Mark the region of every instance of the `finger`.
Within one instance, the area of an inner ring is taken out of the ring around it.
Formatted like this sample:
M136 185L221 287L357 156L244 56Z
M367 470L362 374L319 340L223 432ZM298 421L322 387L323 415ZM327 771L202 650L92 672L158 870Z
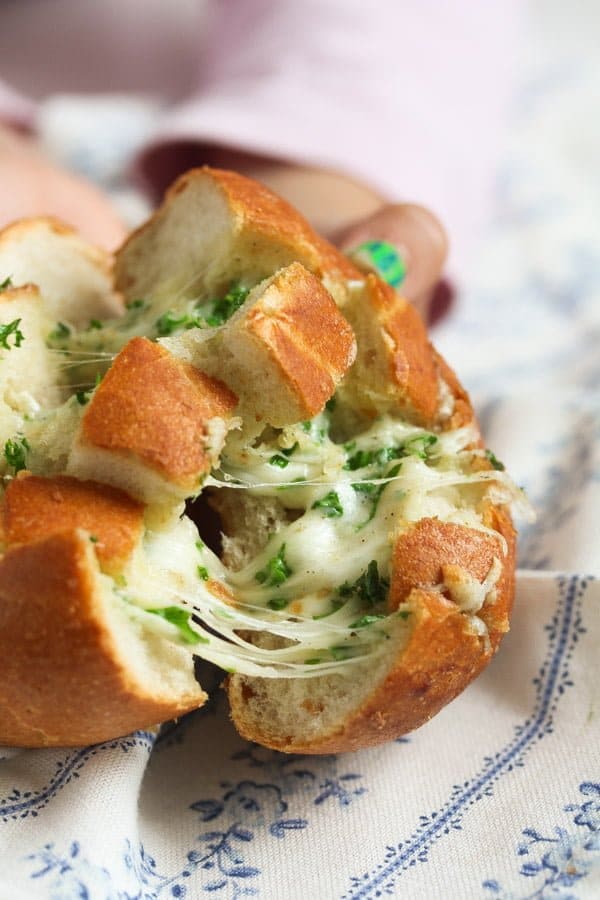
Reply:
M127 229L107 196L93 185L68 174L61 173L53 182L46 181L40 192L42 199L41 207L45 213L53 215L74 227L86 240L109 251L115 251L126 237ZM42 204L46 200L46 209Z
M400 289L403 295L414 301L421 300L428 295L439 280L447 256L448 244L444 229L434 215L422 207L413 204L387 205L366 219L352 226L338 237L338 245L352 257L355 251L367 242L374 241L391 245L399 258L399 267L405 270L404 277L394 286Z

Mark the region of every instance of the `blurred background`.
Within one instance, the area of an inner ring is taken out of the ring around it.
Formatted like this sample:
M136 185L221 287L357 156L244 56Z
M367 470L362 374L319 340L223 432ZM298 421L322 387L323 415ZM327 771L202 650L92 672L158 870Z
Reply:
M0 6L0 106L5 132L31 142L41 157L92 182L107 194L127 226L140 222L169 179L192 163L230 161L260 174L260 159L284 168L335 174L333 194L323 193L317 179L317 212L328 207L328 225L343 226L384 202L415 201L432 209L446 225L451 247L447 271L459 300L436 330L436 344L456 364L480 411L488 439L530 494L539 514L538 525L523 529L521 565L591 570L598 558L598 386L600 382L600 175L600 5L594 0L539 0L480 3L472 0L362 3L357 0L306 0L302 2L161 0L5 0ZM1 211L15 179L0 153ZM302 207L311 188L306 181L289 183L291 199Z

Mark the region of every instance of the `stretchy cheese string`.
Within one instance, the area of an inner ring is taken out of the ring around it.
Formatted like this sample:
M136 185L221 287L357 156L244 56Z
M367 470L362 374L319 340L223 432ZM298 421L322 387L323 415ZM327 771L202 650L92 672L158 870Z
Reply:
M189 651L230 671L233 665L245 674L266 677L314 677L341 671L351 665L384 652L386 639L391 637L387 629L392 622L399 626L406 639L412 628L409 609L400 608L364 628L343 624L313 620L303 616L295 616L292 621L260 607L249 604L233 607L225 603L204 589L201 596L180 592L169 594L167 599L199 615L205 625L193 620L189 627L198 635L200 644ZM295 643L284 647L268 648L257 646L238 634L238 630L265 631ZM502 568L495 558L483 586L486 588L484 604L492 594ZM465 612L475 631L485 637L485 624L475 615ZM332 649L349 654L340 659L321 659L313 654L329 653ZM331 616L342 615L351 620L356 616L356 611L340 609ZM162 621L157 627L169 636L170 627ZM261 619L249 616L245 612L255 610L261 614ZM444 584L432 586L432 590L444 590ZM339 642L333 649L329 642L333 637ZM314 655L309 663L305 660L308 653ZM142 610L137 609L134 614L142 614Z
M200 645L193 645L191 652L228 669L237 661L246 674L283 677L312 677L340 671L384 648L387 628L392 620L398 621L398 612L391 613L362 629L351 629L351 625L362 613L356 606L357 600L332 611L326 622L294 614L287 610L275 611L251 603L237 602L232 606L216 598L205 588L196 595L177 592L167 594L166 601L185 608L202 619L203 625L192 619L190 626L200 639ZM219 469L206 478L203 486L246 490L259 489L300 488L314 486L329 488L359 483L383 486L393 483L403 486L415 485L415 479L401 472L395 476L370 477L363 472L353 471L336 480L317 478L288 482L253 482ZM465 475L457 473L440 473L430 470L432 482L425 486L425 493L461 484L496 483L507 495L503 500L514 499L520 494L506 476L496 471L487 471ZM61 356L59 367L66 370L85 365L104 367L115 358L116 352L52 349L51 354ZM295 642L290 646L270 649L258 647L238 634L240 630L268 633ZM329 659L309 664L303 658L308 654L329 653L331 641L338 641L351 655L343 659ZM174 306L201 276L198 272L168 299ZM161 628L173 637L177 626L152 615L154 627ZM94 384L90 381L68 385L69 389L93 388ZM298 464L314 465L314 458L305 460L299 455L293 461ZM500 540L506 553L506 544L496 531L482 527ZM399 282L404 274L396 265L394 275ZM107 323L119 329L121 320L115 319ZM147 617L151 614L140 608L139 613ZM460 458L460 451L452 455ZM395 265L398 260L387 260Z
M199 615L204 625L193 620L189 625L201 641L189 647L191 653L230 670L233 664L246 674L255 674L264 677L312 677L339 670L373 655L385 644L386 632L382 629L393 619L398 620L398 614L391 614L377 622L377 628L352 629L348 626L337 626L321 621L317 623L304 617L294 617L302 621L277 620L273 617L258 619L205 594L200 601L198 596L178 592L166 596L168 601ZM291 646L275 648L262 648L238 635L237 630L269 633L294 642ZM352 653L340 660L333 659L307 664L305 660L308 654L329 653L332 639L339 641L337 648ZM172 625L153 618L152 626L164 632L165 636L176 637ZM148 613L141 608L128 607L133 614L145 616L144 624L148 625ZM255 607L264 617L267 611L264 607ZM244 604L245 609L253 608ZM303 623L310 627L303 628Z
M261 489L301 488L308 486L317 486L325 488L333 488L349 484L361 484L386 485L394 482L407 485L414 484L416 478L400 474L393 476L376 478L367 477L357 478L354 473L346 479L327 480L315 479L290 482L244 482L223 472L224 481L209 475L204 482L204 486L244 490ZM531 521L535 515L527 499L521 490L517 488L506 473L495 471L485 471L469 475L450 473L446 475L433 475L432 483L425 488L427 493L442 488L465 484L472 484L488 482L496 482L506 490L505 502L510 502L517 507L520 515Z
M114 359L116 355L115 353L100 351L86 351L63 349L47 348L47 352L52 355L86 357L85 362L104 361L107 359Z

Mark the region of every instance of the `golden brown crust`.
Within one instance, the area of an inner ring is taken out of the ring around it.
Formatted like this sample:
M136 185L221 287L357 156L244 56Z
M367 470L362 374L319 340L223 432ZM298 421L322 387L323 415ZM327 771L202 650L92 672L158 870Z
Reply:
M10 483L0 513L0 538L8 548L0 563L0 656L7 661L0 685L0 742L33 746L86 743L105 739L170 718L200 705L205 696L199 687L151 692L118 641L98 565L118 573L140 538L144 509L117 490L65 477L47 479L24 475ZM288 752L327 753L347 751L389 740L420 726L464 689L489 661L507 629L514 588L514 532L507 510L486 503L482 524L503 536L426 517L395 537L388 604L410 614L410 635L367 698L340 724L310 739L275 732L271 721L246 718L245 703L252 691L252 679L231 679L230 695L234 717L243 736ZM137 283L161 241L161 227L181 193L210 180L213 198L223 215L223 244L242 268L248 267L248 284L286 266L241 321L246 336L265 347L283 388L299 399L299 419L318 413L354 360L354 333L319 279L350 309L349 280L365 280L361 273L284 201L259 184L234 173L205 168L187 173L171 188L161 209L120 249L116 266L117 285L124 290ZM210 421L230 418L238 400L223 383L178 360L161 346L137 337L122 350L84 411L80 443L137 461L191 494L215 459ZM369 307L373 358L360 360L368 416L391 410L426 428L451 429L475 422L469 398L451 369L429 344L426 328L413 307L372 274L360 299ZM496 559L502 572L477 614L479 623L454 600L459 588L488 578ZM209 578L206 587L226 603L236 602L226 585ZM55 233L76 236L58 223L40 220L24 224L26 229L42 225ZM300 705L317 716L320 711L309 697ZM205 273L190 270L181 281L201 279ZM215 283L231 274L215 265Z
M342 387L342 394L354 409L369 419L385 413L401 416L413 424L428 428L437 428L440 400L439 370L430 345L426 328L417 310L374 274L369 274L361 286L356 286L351 292L343 310L355 331L358 341L357 362Z
M121 351L94 394L84 415L82 426L82 437L85 444L136 458L171 482L184 487L197 485L198 477L210 470L212 457L210 443L209 421L215 417L229 418L238 400L223 383L178 360L162 347L144 338L134 338Z
M84 482L67 476L57 476L49 478L34 476L23 472L9 483L3 499L1 514L1 529L7 546L30 543L52 535L79 528L89 533L100 564L106 572L119 573L142 535L144 512L143 506L118 489L88 481Z
M453 370L435 349L430 344L430 354L436 366L440 377L446 384L453 398L454 407L451 415L442 421L442 429L447 430L455 429L473 424L478 428L478 426L468 393L461 384ZM482 446L482 440L478 444Z
M98 586L98 570L89 540L80 532L58 534L38 542L10 549L0 561L0 654L3 661L3 674L0 683L0 708L7 712L0 719L0 743L21 746L74 746L102 741L178 716L201 705L206 697L200 689L183 691L151 690L141 681L115 641L106 607Z
M106 251L85 241L71 226L51 216L20 219L0 230L0 268L9 270L0 272L0 281L11 275L15 286L31 281L39 287L47 309L56 316L60 309L67 309L66 319L81 324L87 319L117 316L123 311L123 298L113 290L112 255ZM68 272L73 266L77 272Z
M352 329L320 282L299 263L294 263L274 278L259 301L252 308L244 320L244 329L266 347L271 360L278 370L283 383L289 385L300 408L300 418L312 417L318 413L333 393L336 385L351 365L355 356L356 346Z
M403 600L416 622L408 646L401 654L399 661L376 691L338 734L333 735L313 748L293 748L294 752L343 752L387 741L420 727L463 691L490 661L508 627L508 617L514 597L515 560L514 531L507 512L492 508L489 514L497 523L508 544L505 556L500 540L491 535L461 526L430 519L423 519L395 543L390 600L392 608ZM494 559L500 555L502 563L502 573L495 587L492 600L485 603L478 615L488 628L487 637L477 633L457 605L440 593L429 591L420 585L434 586L442 580L441 566L455 564L481 582L488 574ZM406 570L412 573L413 586L408 591Z
M403 603L413 626L408 645L399 652L398 659L372 693L338 728L317 738L304 741L285 734L276 734L265 720L247 719L244 705L252 696L252 681L230 679L228 692L235 726L243 737L285 752L316 754L347 752L389 741L421 726L464 690L490 661L508 627L508 617L513 603L515 564L514 530L506 510L490 506L486 514L487 522L497 528L507 542L506 555L500 538L463 526L432 519L422 519L398 538L394 549L389 602L391 610ZM494 558L501 558L502 572L491 595L477 615L487 625L487 636L478 632L457 604L440 592L430 590L443 581L445 567L456 565L482 583L490 571Z
M514 600L514 588L516 560L516 532L508 509L503 506L499 506L488 503L483 515L484 524L498 532L504 540L506 545L506 554L501 574L496 585L495 599L493 603L486 603L480 611L479 616L486 625L494 654L504 634L509 631L509 623Z
M229 206L246 228L250 230L267 244L282 245L289 247L291 259L296 258L312 272L321 277L328 275L334 278L344 279L362 278L361 274L348 258L316 233L305 219L287 202L256 181L231 171L203 167L189 172L179 178L166 194L167 201L178 193L187 189L190 180L203 176L210 176L224 193Z
M455 605L438 593L414 589L407 604L415 625L408 644L399 655L399 659L373 693L336 731L305 742L270 732L268 722L261 722L262 731L257 734L256 728L248 728L244 718L243 709L238 705L243 699L244 686L239 697L230 696L235 725L242 736L279 751L312 754L326 754L352 751L390 741L422 725L459 694L483 669L491 655L482 638L471 629L468 622Z
M369 301L375 317L379 322L384 334L384 341L387 348L391 383L396 387L400 407L412 409L417 422L429 427L435 420L439 402L438 377L437 370L432 356L426 328L418 312L408 301L401 297L388 285L374 275L369 275L367 280Z
M319 744L318 752L340 752L385 742L413 730L426 722L460 693L481 672L491 656L483 638L472 630L467 618L461 614L455 605L439 594L416 589L411 593L408 608L417 621L411 638L399 661L376 691L344 727L342 732Z
M57 236L69 238L77 248L78 252L110 278L111 257L108 253L83 240L74 228L62 221L51 216L40 216L20 219L9 224L0 230L0 251L6 246L26 239L38 229L47 231ZM2 279L8 276L2 275Z
M443 583L443 567L447 565L459 566L482 583L491 569L494 558L505 559L500 539L489 533L433 518L423 518L397 537L393 548L389 602L390 609L394 610L403 602L414 588L428 590Z
M343 254L317 234L303 217L289 204L258 182L236 173L204 166L184 173L169 189L160 207L150 219L130 235L116 255L115 274L117 288L129 296L138 287L134 272L152 250L156 236L164 218L182 194L209 179L221 194L231 219L231 226L236 235L238 261L245 259L257 280L270 276L274 271L298 260L311 272L324 279L340 297L345 295L347 279L362 279L362 274Z

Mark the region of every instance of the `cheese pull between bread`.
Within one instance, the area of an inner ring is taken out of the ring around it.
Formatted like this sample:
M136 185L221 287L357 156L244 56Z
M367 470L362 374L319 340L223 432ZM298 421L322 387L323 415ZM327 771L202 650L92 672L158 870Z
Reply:
M65 231L37 222L12 227L0 245L10 247L10 262L37 284L0 297L0 373L12 387L0 395L0 434L4 439L0 504L0 643L11 664L0 678L0 742L27 746L72 745L108 739L200 707L206 696L193 676L196 656L225 670L233 719L241 735L287 752L326 753L355 749L396 737L422 724L461 691L488 664L508 627L514 587L514 533L508 509L522 498L494 456L485 450L469 400L452 371L430 346L426 329L412 307L373 275L364 276L287 205L260 185L232 173L203 169L188 173L172 187L159 211L118 250L110 276L105 260ZM46 258L52 250L65 262L59 278ZM34 399L26 408L20 398L27 388ZM27 373L36 352L35 380ZM215 543L215 515L222 535Z

